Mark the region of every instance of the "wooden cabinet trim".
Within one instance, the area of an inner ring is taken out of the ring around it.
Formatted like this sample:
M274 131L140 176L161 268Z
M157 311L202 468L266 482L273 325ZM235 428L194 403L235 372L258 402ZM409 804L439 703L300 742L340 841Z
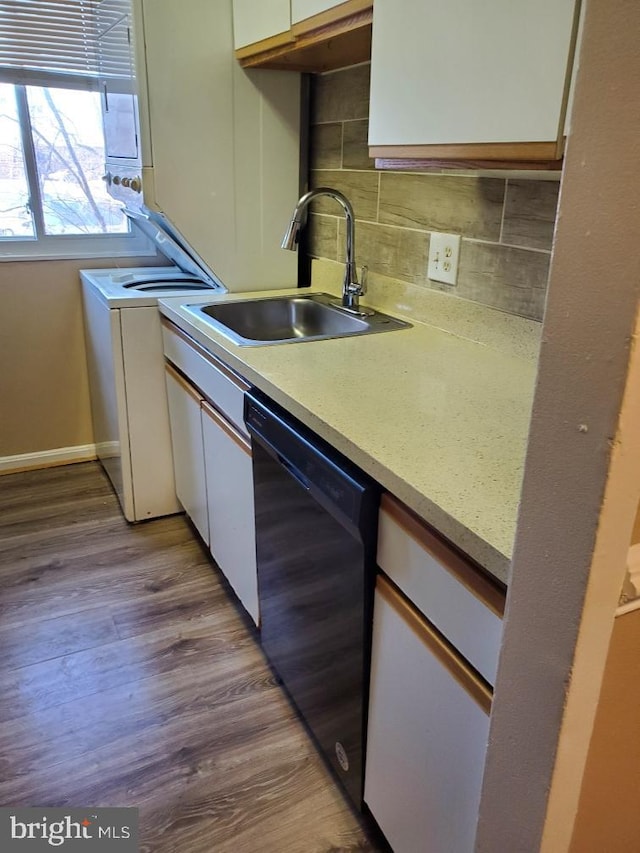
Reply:
M172 333L179 337L214 367L218 370L242 392L248 391L251 386L222 362L220 359L213 355L193 338L169 320L163 316L161 319L162 326Z
M165 370L168 375L179 384L184 391L188 394L200 405L202 397L195 387L188 382L170 363L165 363Z
M492 162L496 164L500 161L544 162L547 169L549 163L561 159L563 152L563 140L545 142L481 143L392 145L369 146L369 156L374 159L387 160L404 160L409 159L415 162L436 160L445 161L475 161Z
M231 439L248 455L251 456L251 442L238 431L206 400L202 400L201 405L204 414L208 417Z
M291 46L274 50L241 60L242 67L249 68L253 67L274 70L285 70L306 73L320 73L370 61L372 24L364 19L356 26L343 29L339 23L331 27L302 36Z
M491 712L492 693L488 686L469 668L449 645L437 634L424 617L415 607L386 577L378 575L376 589L384 599L398 614L447 670L449 673L487 715Z
M420 519L410 510L388 493L383 493L381 500L380 509L384 512L408 535L489 609L501 619L504 615L506 596L505 592L483 575L481 571L457 553L428 528L425 522Z
M291 29L236 49L235 54L236 58L240 61L258 54L262 54L294 44L295 38Z
M293 25L289 41L281 44L268 44L268 39L238 50L234 53L244 68L254 67L305 72L322 72L368 61L371 57L371 39L373 15L373 4L368 0L348 0L331 9Z
M496 170L501 169L509 170L561 172L563 164L563 159L544 161L546 160L491 160L469 159L461 160L447 159L375 158L375 166L376 170L440 172L444 169Z

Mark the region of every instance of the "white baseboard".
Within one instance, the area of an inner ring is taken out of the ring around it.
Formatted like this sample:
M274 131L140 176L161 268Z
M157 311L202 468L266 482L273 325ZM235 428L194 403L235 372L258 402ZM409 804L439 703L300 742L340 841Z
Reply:
M35 469L44 468L93 460L97 458L95 444L75 446L10 456L0 457L0 475Z

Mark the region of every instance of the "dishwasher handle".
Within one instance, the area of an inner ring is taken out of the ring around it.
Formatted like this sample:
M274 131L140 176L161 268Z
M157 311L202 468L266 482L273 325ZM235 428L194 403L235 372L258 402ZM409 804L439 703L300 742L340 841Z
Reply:
M307 491L311 491L311 485L301 472L284 457L281 455L276 453L278 461L299 484Z
M254 449L258 444L291 475L299 482L301 486L337 520L357 538L365 537L365 531L376 530L380 487L366 474L271 400L253 390L245 394L245 422L254 442Z

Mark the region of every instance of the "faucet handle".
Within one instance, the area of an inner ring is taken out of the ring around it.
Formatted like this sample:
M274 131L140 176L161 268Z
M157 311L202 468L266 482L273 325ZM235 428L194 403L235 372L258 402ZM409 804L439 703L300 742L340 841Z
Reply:
M360 268L360 279L358 279L355 267L347 268L344 288L346 293L350 294L356 298L366 293L366 289L368 269L367 265Z
M362 295L366 294L367 290L368 268L367 266L362 266L360 272L360 294Z

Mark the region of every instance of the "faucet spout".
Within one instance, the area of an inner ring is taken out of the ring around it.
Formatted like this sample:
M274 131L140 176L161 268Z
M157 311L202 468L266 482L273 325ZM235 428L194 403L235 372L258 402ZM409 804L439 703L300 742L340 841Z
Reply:
M346 241L345 274L342 293L342 306L350 310L357 311L359 307L359 297L365 293L364 285L358 281L355 259L355 218L351 203L340 191L327 187L320 187L311 190L303 195L298 201L294 210L293 215L281 244L281 248L293 251L297 248L300 230L303 226L303 219L310 201L319 196L327 196L334 199L342 206L346 221Z
M301 222L297 219L293 218L289 224L281 243L281 248L286 250L295 251L297 247L299 239L299 234L301 227Z

